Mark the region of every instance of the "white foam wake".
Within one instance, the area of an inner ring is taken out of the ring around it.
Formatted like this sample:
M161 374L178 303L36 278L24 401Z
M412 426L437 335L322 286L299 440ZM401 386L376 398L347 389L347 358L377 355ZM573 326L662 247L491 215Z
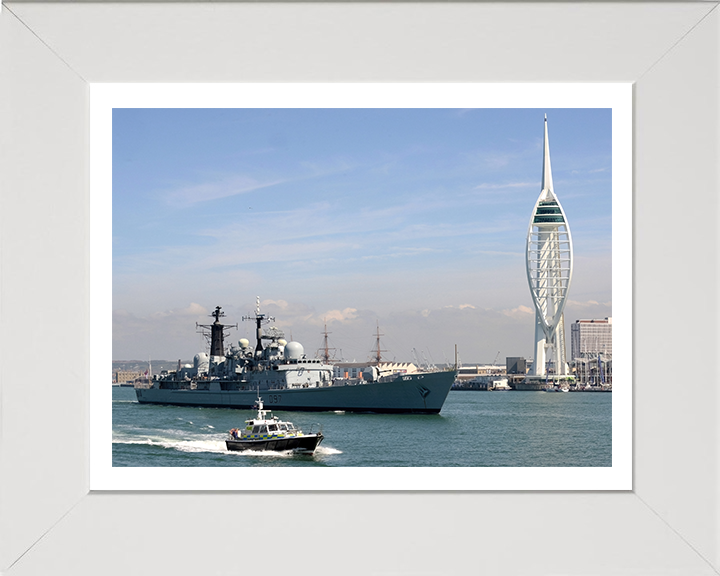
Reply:
M316 449L316 454L325 455L336 455L344 453L337 449L327 446L320 445Z
M204 452L223 453L227 450L224 440L179 440L163 438L154 438L148 437L142 438L136 437L132 438L126 437L116 437L112 439L114 444L127 444L157 446L168 449L172 449L185 452Z
M254 457L292 457L297 453L291 450L281 451L255 451L251 450L243 451L228 451L224 439L202 439L182 440L157 437L144 437L116 435L113 439L113 444L121 444L154 446L191 453L200 453L205 452L226 454L235 456ZM317 446L315 453L324 456L342 454L340 450L327 446Z
M244 451L228 451L227 453L230 455L244 457L262 457L285 458L293 457L297 454L292 450L280 451L247 450L246 450Z

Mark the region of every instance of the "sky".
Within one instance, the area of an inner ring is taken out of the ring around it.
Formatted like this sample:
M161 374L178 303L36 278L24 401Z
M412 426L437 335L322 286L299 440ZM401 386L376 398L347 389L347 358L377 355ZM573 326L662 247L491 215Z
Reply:
M210 312L221 305L232 328L226 345L244 337L254 342L252 317L258 295L262 310L289 339L301 342L310 358L322 347L325 327L337 360L364 362L372 355L379 329L384 360L431 362L438 365L453 362L455 345L463 364L502 362L509 356L532 357L535 313L525 271L525 244L530 216L541 189L544 117L547 113L554 190L566 214L574 244L574 271L565 313L567 346L572 321L612 316L611 235L611 109L113 109L113 360L187 360L208 348L195 323L211 323Z

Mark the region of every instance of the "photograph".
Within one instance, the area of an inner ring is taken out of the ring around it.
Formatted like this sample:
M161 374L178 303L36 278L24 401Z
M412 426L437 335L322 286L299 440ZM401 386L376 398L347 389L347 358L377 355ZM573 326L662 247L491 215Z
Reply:
M612 266L612 108L112 108L112 467L612 467L613 314Z

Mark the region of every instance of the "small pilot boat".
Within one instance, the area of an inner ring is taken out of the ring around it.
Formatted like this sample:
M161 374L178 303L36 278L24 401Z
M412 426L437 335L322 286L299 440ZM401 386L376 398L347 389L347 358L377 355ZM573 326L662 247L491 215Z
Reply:
M549 385L545 387L544 386L543 391L548 392L568 392L570 391L569 387L565 386L557 386Z
M292 423L279 420L277 416L273 416L270 411L264 409L262 400L259 396L256 402L257 414L255 418L246 420L244 428L240 429L235 428L230 430L230 435L226 442L227 449L233 451L253 450L258 451L283 451L290 450L311 455L324 438L321 430L305 434Z

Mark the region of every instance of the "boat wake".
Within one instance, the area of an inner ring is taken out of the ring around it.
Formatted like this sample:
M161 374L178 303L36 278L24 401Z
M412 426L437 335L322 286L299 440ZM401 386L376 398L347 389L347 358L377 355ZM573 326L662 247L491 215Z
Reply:
M256 450L234 451L228 451L228 455L233 455L245 457L263 457L286 458L293 458L299 456L306 457L336 455L343 453L339 450L328 447L319 446L315 449L314 454L305 454L296 452L292 450L278 451L264 451Z
M182 440L163 438L143 438L137 437L133 438L123 437L115 437L112 444L128 444L153 446L176 450L184 452L193 452L197 453L201 452L224 453L226 449L224 440Z
M343 453L342 451L328 446L321 445L316 448L315 453L319 455L338 455Z
M257 457L270 458L292 458L297 456L297 453L291 450L280 451L262 450L245 450L243 451L227 451L227 455L235 456L257 458Z
M227 451L225 440L195 439L183 440L158 437L132 437L117 435L113 439L113 444L140 445L169 449L189 453L208 453L225 454L231 456L254 457L269 457L282 458L293 457L298 454L292 450L282 451ZM342 454L342 451L323 445L316 447L315 454L324 456Z

